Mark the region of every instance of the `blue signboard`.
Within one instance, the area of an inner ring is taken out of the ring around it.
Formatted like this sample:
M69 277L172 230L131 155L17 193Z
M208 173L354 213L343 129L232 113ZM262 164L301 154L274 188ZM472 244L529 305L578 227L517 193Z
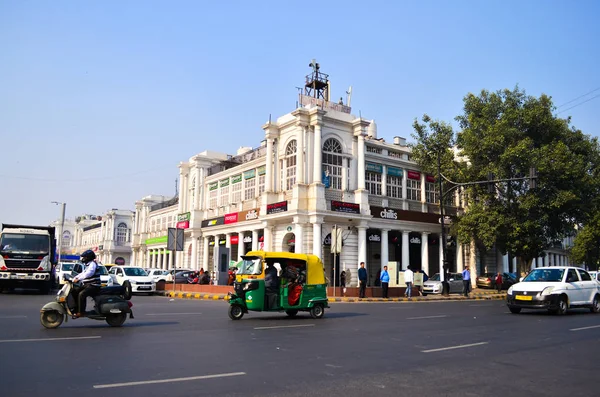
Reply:
M330 187L330 177L324 170L323 172L322 179L326 189Z

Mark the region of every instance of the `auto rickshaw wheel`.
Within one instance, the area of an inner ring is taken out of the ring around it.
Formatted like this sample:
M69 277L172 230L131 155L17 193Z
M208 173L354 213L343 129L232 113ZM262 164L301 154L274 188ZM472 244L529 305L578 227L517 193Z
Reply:
M291 310L286 310L286 314L290 317L295 317L297 315L298 311L299 310L293 309L289 309Z
M319 304L315 304L310 310L311 317L315 319L319 319L323 317L324 313L324 308L322 304L318 303Z
M230 319L235 320L240 320L243 316L244 314L243 309L240 305L236 304L232 304L229 308L228 314L229 314Z

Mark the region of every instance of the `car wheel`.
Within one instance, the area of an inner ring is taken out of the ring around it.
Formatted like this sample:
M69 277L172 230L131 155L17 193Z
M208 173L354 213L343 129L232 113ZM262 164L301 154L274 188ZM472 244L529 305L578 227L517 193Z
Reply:
M566 297L565 296L561 296L559 299L558 303L556 313L560 315L564 315L568 310L568 302Z
M324 313L324 309L323 305L319 303L320 304L315 304L310 310L311 317L315 319L319 319L323 317Z
M124 281L122 286L124 287L125 291L124 295L124 299L129 300L131 299L132 295L132 287L130 282L128 281Z
M228 314L229 314L230 319L235 320L239 320L243 317L244 313L242 308L240 305L236 304L232 304L229 308Z
M509 307L510 312L514 314L519 314L521 312L521 308L515 307Z
M595 295L593 300L592 303L590 310L593 313L600 313L600 297L599 295Z

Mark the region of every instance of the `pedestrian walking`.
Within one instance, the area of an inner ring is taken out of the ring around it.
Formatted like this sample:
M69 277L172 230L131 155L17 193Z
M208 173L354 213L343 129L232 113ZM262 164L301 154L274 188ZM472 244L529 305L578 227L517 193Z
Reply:
M467 267L463 270L462 274L463 282L463 295L468 298L469 294L471 285L470 284L471 282L470 271L468 267Z
M340 285L342 292L342 296L345 296L346 288L346 272L345 270L341 272L340 277Z
M381 271L380 278L382 290L382 297L387 299L388 297L388 289L390 277L388 271L388 266L384 266L383 270Z
M360 268L358 269L359 287L359 297L361 298L365 298L365 293L367 281L367 273L364 262L360 262Z
M406 285L406 289L404 295L410 298L412 295L412 287L414 280L414 276L413 272L410 268L408 266L404 273L404 277Z
M502 288L503 280L501 271L500 273L499 271L495 279L496 288L499 294L501 292Z

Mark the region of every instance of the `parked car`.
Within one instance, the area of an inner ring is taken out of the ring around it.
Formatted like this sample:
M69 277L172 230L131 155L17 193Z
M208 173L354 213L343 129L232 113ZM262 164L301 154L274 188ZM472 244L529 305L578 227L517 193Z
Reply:
M495 280L498 273L490 272L488 273L484 273L477 277L476 282L476 286L479 288L486 288L495 289L496 286ZM517 282L516 276L510 273L504 272L502 275L502 281L503 279L502 288L503 290L507 290L511 286Z
M600 282L600 272L598 271L590 271L589 273L592 278L593 279L599 282Z
M172 282L173 278L170 272L166 270L160 269L151 269L148 271L148 275L152 278L155 283L157 283L161 281L166 282Z
M188 282L188 278L192 276L192 275L196 273L196 271L191 270L188 270L184 271L178 271L175 275L175 282L176 284L183 283L187 284Z
M523 309L545 309L552 313L564 314L571 308L585 307L596 313L600 312L600 285L588 272L583 269L570 266L557 266L555 267L543 267L533 269L522 281L511 286L507 292L507 304L511 312L517 314Z
M145 270L139 267L125 266L113 266L109 272L114 281L134 293L144 293L153 294L156 290L156 285L152 277L147 274Z
M71 274L75 265L75 263L71 262L62 262L58 264L57 265L55 271L56 283L59 284L64 284L64 275L67 274Z
M100 275L101 281L101 286L104 287L108 285L109 283L110 277L108 271L104 265L99 264L98 267L100 268L101 276ZM81 263L74 263L74 265L71 274L72 275L74 276L83 272L86 266Z
M442 283L440 280L440 274L436 273L425 282L423 283L423 287L422 292L425 297L428 294L442 294L443 290ZM449 284L449 293L462 293L463 289L463 283L462 274L458 273L450 273Z

